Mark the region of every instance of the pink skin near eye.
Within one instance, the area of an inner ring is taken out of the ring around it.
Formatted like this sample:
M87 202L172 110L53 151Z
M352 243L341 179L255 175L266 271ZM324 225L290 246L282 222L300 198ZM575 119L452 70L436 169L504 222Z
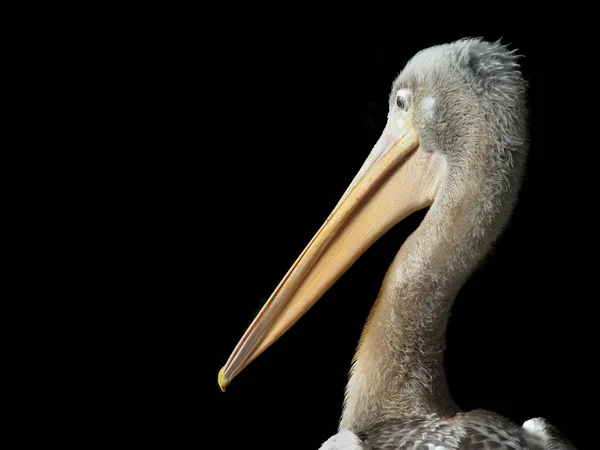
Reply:
M387 130L387 128L385 129L380 138L381 146L381 147L385 149L389 149L394 140L392 133Z

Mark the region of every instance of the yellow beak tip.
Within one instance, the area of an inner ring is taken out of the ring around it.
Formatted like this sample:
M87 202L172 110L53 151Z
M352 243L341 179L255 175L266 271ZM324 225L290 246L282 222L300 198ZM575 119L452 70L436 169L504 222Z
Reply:
M223 368L221 368L218 374L218 382L219 386L224 393L229 383L229 380L226 379L223 374Z

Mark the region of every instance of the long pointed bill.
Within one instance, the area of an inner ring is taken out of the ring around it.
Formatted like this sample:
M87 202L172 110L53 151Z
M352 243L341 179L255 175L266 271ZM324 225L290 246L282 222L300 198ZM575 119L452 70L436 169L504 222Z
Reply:
M285 276L238 343L226 364L219 373L219 384L223 390L246 366L288 330L338 279L379 237L408 215L431 204L436 194L439 170L439 160L430 153L424 152L419 146L418 136L411 126L403 126L401 132L394 132L393 126L389 124L359 172L336 207Z

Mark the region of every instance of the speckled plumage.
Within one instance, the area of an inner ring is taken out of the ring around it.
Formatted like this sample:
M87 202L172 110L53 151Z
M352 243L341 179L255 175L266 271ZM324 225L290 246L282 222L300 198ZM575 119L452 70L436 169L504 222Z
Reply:
M412 449L429 446L431 448L441 447L449 450L462 449L484 449L511 450L527 448L527 444L518 427L506 419L496 414L481 410L477 410L469 413L460 413L449 419L442 419L436 415L402 419L386 422L372 427L359 433L358 437L363 441L367 449L387 450Z
M459 413L450 418L444 419L434 414L418 417L408 417L391 420L372 426L356 434L347 432L334 436L322 446L320 450L575 450L571 443L562 437L558 431L543 419L534 419L520 427L500 415L484 410L475 410L467 413Z

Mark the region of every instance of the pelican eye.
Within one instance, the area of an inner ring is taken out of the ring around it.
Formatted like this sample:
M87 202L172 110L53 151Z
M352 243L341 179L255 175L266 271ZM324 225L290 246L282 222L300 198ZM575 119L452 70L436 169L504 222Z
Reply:
M407 100L404 96L400 95L398 95L396 101L397 106L401 109L404 110L407 108Z

